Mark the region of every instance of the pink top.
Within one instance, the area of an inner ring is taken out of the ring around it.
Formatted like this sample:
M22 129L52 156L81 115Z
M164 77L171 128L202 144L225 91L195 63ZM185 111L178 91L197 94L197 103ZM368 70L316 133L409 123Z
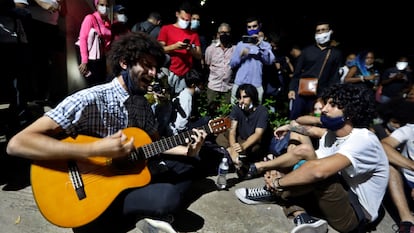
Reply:
M81 58L81 63L87 63L89 57L93 57L100 58L100 53L101 54L109 49L111 42L111 26L110 22L103 20L98 12L93 12L95 13L86 15L81 25L79 36L79 42ZM103 39L104 45L104 51L91 50L91 52L96 54L88 54L88 37L90 32L92 28L99 34L101 39Z
M234 45L228 48L222 48L219 43L209 45L206 49L205 54L205 62L209 67L208 88L215 91L222 92L227 92L232 89L232 85L230 82L233 72L230 66L230 61L234 50L236 46Z

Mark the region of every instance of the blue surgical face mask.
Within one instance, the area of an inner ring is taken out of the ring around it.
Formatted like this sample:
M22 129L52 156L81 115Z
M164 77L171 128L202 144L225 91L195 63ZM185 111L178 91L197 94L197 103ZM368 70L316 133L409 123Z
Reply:
M190 29L195 30L199 28L200 26L200 21L198 20L191 20L191 24Z
M335 131L341 129L345 124L345 120L343 116L335 117L329 117L324 114L322 115L321 115L320 119L323 127L327 128L328 130Z
M256 35L260 32L260 30L258 27L257 29L253 29L247 30L247 33L249 36Z
M182 18L178 18L178 26L183 29L189 28L188 27L188 26L190 23L190 21L186 21L181 19Z
M133 81L130 76L130 70L128 69L121 71L121 74L123 78L125 84L126 84L128 91L130 95L145 95L146 93L147 92L143 90L137 87L137 86Z
M351 61L346 61L346 66L350 67L354 65L355 63L355 61L353 60L349 60Z

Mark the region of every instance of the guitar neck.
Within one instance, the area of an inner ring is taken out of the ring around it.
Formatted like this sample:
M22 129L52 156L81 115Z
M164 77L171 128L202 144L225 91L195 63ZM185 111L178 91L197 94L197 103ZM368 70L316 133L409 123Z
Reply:
M179 145L182 145L188 143L187 139L191 141L191 135L192 135L196 134L191 130L189 130L169 137L163 138L150 144L148 144L138 148L131 154L132 160L138 160L147 159L154 156L166 151ZM203 126L198 128L199 129L204 129L210 135L211 131L208 124Z

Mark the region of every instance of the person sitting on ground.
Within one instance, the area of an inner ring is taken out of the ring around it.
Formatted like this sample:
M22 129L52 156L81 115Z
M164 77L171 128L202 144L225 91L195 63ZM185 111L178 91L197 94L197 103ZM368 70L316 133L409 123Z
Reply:
M375 115L375 103L371 90L350 84L337 84L323 91L322 96L325 102L320 119L323 127L327 129L319 141L319 147L316 151L310 144L301 144L284 154L270 161L256 163L257 170L262 171L292 167L304 158L305 162L288 173L282 176L278 173L265 173L265 189L279 199L278 204L283 205L286 216L294 218L295 228L290 232L295 233L308 231L317 232L327 232L328 228L327 223L336 230L340 232L365 232L372 222L378 218L380 206L387 187L389 175L389 168L387 156L377 136L367 129ZM249 188L236 189L236 196L243 202L249 204L257 204L258 202L250 203L250 197L254 196ZM309 135L315 127L297 125L288 128L292 131L299 132ZM316 214L322 218L311 216Z
M397 128L388 136L382 139L381 141L390 162L390 173L389 188L388 188L391 199L397 209L400 221L398 232L401 233L407 233L414 232L414 217L410 209L413 203L414 195L414 165L413 158L414 145L412 139L414 136L414 113L406 109L414 109L414 103L410 101L398 100L398 102L392 101L387 103L386 105L403 126Z
M7 146L7 153L14 156L18 156L34 160L67 160L82 161L98 155L110 159L134 159L130 156L135 150L135 143L142 143L142 139L158 140L157 125L156 119L148 102L144 96L149 85L155 77L159 68L163 65L166 59L163 48L158 41L141 32L121 36L112 46L109 57L116 77L110 82L79 91L67 97L53 109L11 138ZM97 218L88 224L75 228L73 232L126 232L139 218L150 217L148 224L162 226L170 233L175 231L170 225L173 215L182 208L183 200L183 195L190 187L192 179L193 164L206 137L206 131L193 128L193 134L184 140L187 145L166 148L164 154L152 157L148 161L151 178L150 183L144 186L126 190ZM66 136L76 138L80 134L102 138L97 141L74 143L58 139ZM128 127L136 127L141 129L147 134L128 135L123 131ZM158 161L162 161L163 169L159 169Z
M268 146L264 146L266 140L264 136L269 124L269 118L267 110L264 106L259 104L258 93L256 87L251 84L242 84L237 88L236 96L238 100L238 104L233 106L229 116L231 119L231 127L229 131L223 134L218 135L216 139L217 144L226 148L230 155L233 162L236 167L239 178L244 179L256 178L257 173L252 171L247 171L252 163L263 160L263 155L267 150Z

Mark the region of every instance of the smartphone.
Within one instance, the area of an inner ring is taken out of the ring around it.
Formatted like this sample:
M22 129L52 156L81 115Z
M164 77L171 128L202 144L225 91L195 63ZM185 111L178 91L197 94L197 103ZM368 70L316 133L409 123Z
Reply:
M190 39L186 38L188 39L184 39L183 42L184 43L189 44L190 43Z
M245 43L257 44L258 40L259 39L255 36L249 36L245 35L243 36L242 37L242 42Z

